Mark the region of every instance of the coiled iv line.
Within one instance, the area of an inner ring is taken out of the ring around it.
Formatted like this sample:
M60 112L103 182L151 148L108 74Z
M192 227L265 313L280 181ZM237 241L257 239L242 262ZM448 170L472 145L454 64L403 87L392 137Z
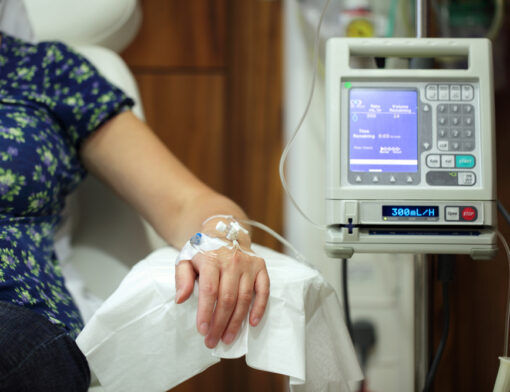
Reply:
M319 54L320 31L328 7L331 0L325 0L319 21L317 25L313 47L312 57L313 65L311 85L309 95L305 109L297 125L285 147L280 158L279 169L280 180L283 188L290 201L299 213L311 224L318 229L325 230L327 226L315 222L302 210L292 195L288 187L285 177L284 166L289 152L294 142L297 135L300 130L309 111L314 93L317 75Z
M297 125L285 147L280 158L279 167L279 174L281 183L284 190L289 199L298 212L311 224L315 227L321 230L325 230L327 226L315 222L302 210L292 195L288 187L285 177L284 169L286 160L289 152L294 142L297 135L300 130L309 111L315 89L317 74L319 54L320 31L326 12L331 0L325 0L324 4L315 34L312 59L313 63L312 78L309 96L303 113ZM269 227L257 221L247 219L243 219L239 221L248 224L258 228L266 232L275 238L294 253L295 258L301 262L307 263L305 257L288 241Z

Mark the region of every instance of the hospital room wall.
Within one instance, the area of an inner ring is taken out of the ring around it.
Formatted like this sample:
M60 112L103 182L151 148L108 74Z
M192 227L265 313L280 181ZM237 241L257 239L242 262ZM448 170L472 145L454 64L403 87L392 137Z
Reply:
M281 148L281 2L253 0L142 0L143 22L137 39L121 54L134 74L139 86L148 123L177 156L198 176L215 189L228 195L241 205L251 218L264 222L278 231L282 230L282 195L277 172L277 166ZM286 381L282 376L256 371L245 366L244 359L224 361L173 390L176 391L286 391ZM267 235L254 232L255 241L278 249L277 242Z

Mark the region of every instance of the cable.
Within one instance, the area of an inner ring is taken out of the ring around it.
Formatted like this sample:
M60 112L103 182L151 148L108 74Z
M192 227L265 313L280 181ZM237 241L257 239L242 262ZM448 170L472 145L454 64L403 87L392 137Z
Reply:
M284 149L281 156L279 166L279 173L281 182L285 192L296 209L306 220L314 226L322 230L326 229L325 225L319 224L315 222L305 214L305 213L299 206L291 194L285 179L284 168L285 162L290 149L297 135L301 128L310 108L314 92L317 73L317 67L319 55L319 51L320 31L325 14L331 0L326 0L316 29L313 51L313 66L311 86L309 97L303 113L297 126Z
M429 391L440 361L442 354L444 350L449 331L450 318L449 313L449 304L448 285L446 282L442 284L443 295L444 309L444 314L445 320L444 324L442 337L436 353L435 357L428 373L425 386L423 392L428 392Z
M342 292L344 308L344 313L346 325L350 336L353 341L352 320L351 322L350 311L348 291L348 284L347 286L348 278L348 259L343 258L342 261Z
M507 296L507 308L505 322L504 349L503 350L504 357L508 357L508 343L510 328L510 249L506 240L500 232L496 230L496 234L502 243L506 252L509 269L509 273L508 277L509 279L508 283ZM498 199L497 206L499 211L503 216L508 224L510 225L510 215L505 208L502 203Z
M434 358L428 373L427 376L425 386L422 392L429 392L442 355L445 347L449 332L450 320L449 295L449 282L453 279L454 257L450 255L439 255L438 264L438 278L442 283L444 314L444 323L442 336Z
M504 357L508 357L508 342L510 326L510 250L507 242L503 236L498 230L496 233L502 243L505 249L507 255L507 259L509 267L509 278L507 296L507 309L505 323L504 350L503 348Z
M498 199L497 204L498 211L503 215L503 216L508 224L510 225L510 215L506 209L500 201Z

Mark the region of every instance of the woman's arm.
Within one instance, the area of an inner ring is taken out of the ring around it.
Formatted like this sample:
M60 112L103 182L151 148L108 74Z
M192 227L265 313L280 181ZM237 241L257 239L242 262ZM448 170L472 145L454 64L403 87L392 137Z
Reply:
M209 222L206 227L202 227L202 222L212 215L223 214L244 218L245 214L239 206L229 199L215 192L200 181L186 169L142 121L138 120L131 112L124 112L111 119L85 141L80 150L81 159L88 170L113 188L118 194L139 211L169 244L180 249L195 232L214 229L214 221ZM269 280L264 260L239 252L212 258L198 253L191 261L181 261L176 269L176 301L180 303L188 299L192 292L195 278L199 275L199 300L197 316L197 329L206 337L205 342L208 347L215 347L221 337L228 344L234 339L249 309L254 289L256 296L250 315L250 323L255 326L263 316L269 292ZM250 247L248 238L240 245Z

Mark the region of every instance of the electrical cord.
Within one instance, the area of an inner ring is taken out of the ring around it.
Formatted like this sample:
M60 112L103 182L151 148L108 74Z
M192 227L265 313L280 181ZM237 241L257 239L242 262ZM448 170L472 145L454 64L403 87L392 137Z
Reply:
M497 206L498 210L502 215L505 219L508 225L509 224L510 226L510 215L506 209L498 199L497 204Z
M352 323L350 313L349 299L348 292L348 284L347 286L348 278L348 259L343 258L342 261L342 291L344 310L344 315L346 324L351 340L353 340L353 336Z
M451 255L438 255L438 278L442 283L443 302L444 310L444 323L442 336L438 347L427 376L425 386L422 392L429 392L431 387L444 350L449 333L450 319L449 294L449 282L453 279L455 258Z
M503 351L504 357L508 357L508 343L510 328L510 249L507 242L503 236L499 231L495 231L498 237L502 243L504 247L506 252L509 269L509 278L507 292L507 308L505 320L505 328L504 347ZM498 210L504 218L509 226L510 224L510 215L502 203L498 199L497 204Z
M505 4L504 0L495 0L495 11L492 23L487 34L487 38L491 40L495 40L499 34L501 30L503 24L504 18L504 8Z

